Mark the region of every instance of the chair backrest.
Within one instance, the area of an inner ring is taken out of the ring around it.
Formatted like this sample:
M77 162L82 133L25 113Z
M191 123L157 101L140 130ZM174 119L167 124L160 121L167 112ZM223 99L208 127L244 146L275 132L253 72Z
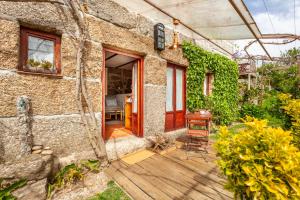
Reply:
M198 112L192 113L188 113L186 116L187 121L188 133L189 135L198 136L208 136L209 134L209 127L212 115L207 111L208 112L201 112L203 113ZM204 129L202 128L203 126L204 128Z
M116 97L117 102L119 107L124 108L125 102L125 98L126 96L130 96L132 94L128 93L130 94L117 94Z

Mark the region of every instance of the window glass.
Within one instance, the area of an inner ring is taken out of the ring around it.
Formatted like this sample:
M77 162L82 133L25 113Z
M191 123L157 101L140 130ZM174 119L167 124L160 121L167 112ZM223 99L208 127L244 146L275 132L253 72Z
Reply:
M173 111L173 68L167 68L167 79L166 96L166 109L167 113L169 111Z
M176 69L176 110L182 110L183 108L183 70L179 69Z
M28 39L28 60L31 61L40 62L41 64L47 62L49 66L48 68L54 68L54 41L42 39L37 37L29 36Z

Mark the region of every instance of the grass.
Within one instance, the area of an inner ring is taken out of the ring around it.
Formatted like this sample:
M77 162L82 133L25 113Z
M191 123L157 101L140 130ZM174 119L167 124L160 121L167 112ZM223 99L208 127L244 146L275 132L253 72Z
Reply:
M246 125L242 123L240 124L236 124L229 127L229 131L236 134L237 133L246 128Z
M131 200L131 199L117 184L113 181L109 181L107 185L108 187L104 192L100 193L95 196L88 199L89 200Z
M236 124L234 125L228 126L228 130L233 133L236 134L246 128L246 125L242 123L238 123L240 124ZM211 132L214 132L210 134L209 139L215 141L219 138L218 129L216 128Z

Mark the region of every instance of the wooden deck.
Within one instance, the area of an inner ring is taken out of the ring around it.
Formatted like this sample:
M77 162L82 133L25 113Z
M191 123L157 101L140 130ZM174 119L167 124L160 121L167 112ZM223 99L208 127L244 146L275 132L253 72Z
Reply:
M209 153L206 160L202 159L201 154L194 154L190 153L189 159L187 161L185 150L177 149L164 155L156 154L138 163L131 165L127 165L121 161L115 161L105 172L111 177L135 200L146 200L151 199L166 200L177 199L175 200L191 199L195 200L210 199L215 199L219 200L228 199L233 199L233 194L224 189L223 185L225 181L218 173L216 164L214 163L215 157L214 153Z

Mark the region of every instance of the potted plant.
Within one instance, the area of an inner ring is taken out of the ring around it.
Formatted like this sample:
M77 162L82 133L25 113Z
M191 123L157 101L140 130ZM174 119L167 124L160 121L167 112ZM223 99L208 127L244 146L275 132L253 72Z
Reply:
M40 67L45 71L43 72L50 73L54 73L55 72L55 68L54 68L52 63L46 60L43 60L41 63Z
M41 63L40 62L35 60L32 58L31 58L27 60L27 63L26 68L31 71L37 71L37 70Z

